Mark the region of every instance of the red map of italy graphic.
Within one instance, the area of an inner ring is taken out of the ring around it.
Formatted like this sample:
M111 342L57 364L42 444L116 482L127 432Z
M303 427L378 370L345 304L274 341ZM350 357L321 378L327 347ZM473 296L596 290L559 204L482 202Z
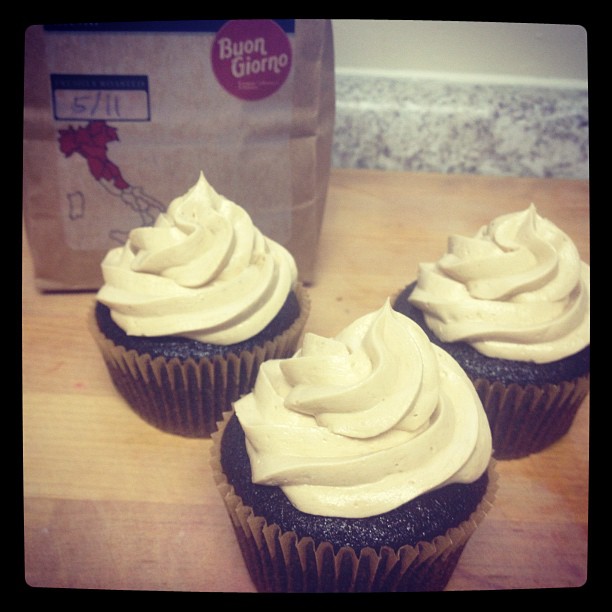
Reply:
M116 128L107 125L105 121L92 121L85 127L74 128L70 126L66 129L59 129L59 142L61 152L68 158L76 152L86 159L90 172L96 180L104 179L113 183L115 187L121 190L127 189L131 186L123 177L120 170L107 156L107 143L119 140Z
M119 141L118 131L102 120L90 121L85 127L69 127L65 129L59 129L59 149L67 158L77 153L86 160L90 173L103 188L140 217L140 225L147 226L153 224L158 215L165 207L153 197L147 194L142 187L128 183L123 176L120 168L107 157L108 143ZM69 218L74 219L83 217L86 209L85 196L79 191L67 195L69 203ZM113 241L123 244L127 238L130 227L116 227L109 231L109 236Z

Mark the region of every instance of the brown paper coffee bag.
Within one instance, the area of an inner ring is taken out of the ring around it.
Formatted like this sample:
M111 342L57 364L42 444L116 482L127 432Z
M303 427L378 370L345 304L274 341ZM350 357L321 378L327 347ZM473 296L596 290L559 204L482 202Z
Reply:
M125 242L131 228L152 224L159 213L196 183L201 170L216 190L245 208L261 231L287 247L294 254L303 283L312 282L329 178L335 104L333 44L330 20L297 19L73 24L32 27L26 32L24 86L24 221L33 259L36 284L40 290L95 290L103 283L99 264L108 250Z

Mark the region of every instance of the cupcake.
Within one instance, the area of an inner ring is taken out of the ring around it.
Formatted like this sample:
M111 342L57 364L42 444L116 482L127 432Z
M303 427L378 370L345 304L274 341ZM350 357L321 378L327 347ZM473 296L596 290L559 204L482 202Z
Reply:
M465 373L449 355L431 343L417 325L392 309L389 301L378 311L362 316L331 340L306 332L301 349L292 357L263 363L253 391L234 403L234 413L226 413L214 438L210 464L253 582L260 592L371 592L444 590L465 546L492 504L496 483L489 426L480 401Z
M101 352L114 385L134 411L150 424L166 432L191 437L208 437L234 400L252 389L260 364L267 359L284 357L295 353L310 309L308 294L298 281L295 260L285 248L262 234L244 209L216 192L201 173L198 182L184 195L173 200L166 211L160 214L153 227L143 227L132 230L125 245L109 251L101 264L104 281L90 314L90 328Z
M520 458L545 449L567 433L581 404L589 391L590 375L590 267L582 261L572 240L550 221L540 216L533 204L524 211L502 215L483 227L473 237L451 236L447 251L436 263L420 264L417 280L403 289L394 300L393 307L419 324L431 341L453 356L472 380L483 403L492 431L495 459Z

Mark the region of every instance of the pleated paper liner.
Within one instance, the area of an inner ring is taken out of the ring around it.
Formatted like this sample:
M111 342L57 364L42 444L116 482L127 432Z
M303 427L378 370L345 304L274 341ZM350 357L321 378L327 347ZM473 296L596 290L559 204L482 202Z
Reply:
M140 354L135 350L127 350L108 339L97 327L94 306L89 314L89 327L102 355L111 378L118 391L137 414L148 423L163 431L187 437L209 437L216 427L224 412L232 409L232 402L252 389L260 366L265 360L288 357L294 354L300 342L310 310L310 299L302 285L298 284L295 290L300 306L300 315L287 329L271 341L266 341L262 346L236 354L229 352L224 355L211 358L187 359L157 357L153 359L149 354Z
M369 547L358 550L345 546L336 551L330 542L322 542L317 545L311 537L299 538L293 531L282 532L278 525L267 523L265 517L255 515L252 508L244 504L227 480L222 470L220 456L220 442L231 413L226 413L216 432L212 436L214 442L211 453L211 463L216 483L232 523L247 568L258 591L283 593L306 592L374 592L443 591L453 573L465 546L493 504L497 487L497 475L493 458L488 468L489 485L481 502L470 518L429 542L423 541L414 546L406 545L396 549L383 546L379 552Z
M512 383L507 385L482 379L473 381L488 418L492 433L494 457L501 460L520 458L542 451L563 437L569 430L582 403L589 392L590 373L574 380L540 386L530 384L524 386Z
M558 384L534 385L530 384L524 385L513 383L506 385L500 382L470 377L483 404L492 433L494 459L505 460L521 458L541 451L560 439L568 432L582 403L589 392L590 374L581 377ZM405 287L391 296L391 303L395 304Z

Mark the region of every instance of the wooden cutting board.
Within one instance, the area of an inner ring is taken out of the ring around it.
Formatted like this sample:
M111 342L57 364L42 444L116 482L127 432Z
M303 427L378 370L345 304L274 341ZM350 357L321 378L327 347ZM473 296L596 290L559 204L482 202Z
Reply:
M23 240L23 445L25 582L32 587L228 592L254 591L209 468L210 440L188 440L160 432L136 417L116 393L86 326L86 315L93 302L94 293L38 294L34 286L27 240ZM306 329L330 337L361 314L380 308L384 300L415 278L419 261L434 261L443 254L449 233L472 234L497 215L526 208L531 203L572 237L585 261L589 261L589 186L587 181L449 175L334 169L318 252L317 276L309 290L313 309ZM493 509L471 539L449 584L448 590L511 589L581 586L587 578L589 401L587 397L568 436L547 450L529 458L498 463L499 489Z

